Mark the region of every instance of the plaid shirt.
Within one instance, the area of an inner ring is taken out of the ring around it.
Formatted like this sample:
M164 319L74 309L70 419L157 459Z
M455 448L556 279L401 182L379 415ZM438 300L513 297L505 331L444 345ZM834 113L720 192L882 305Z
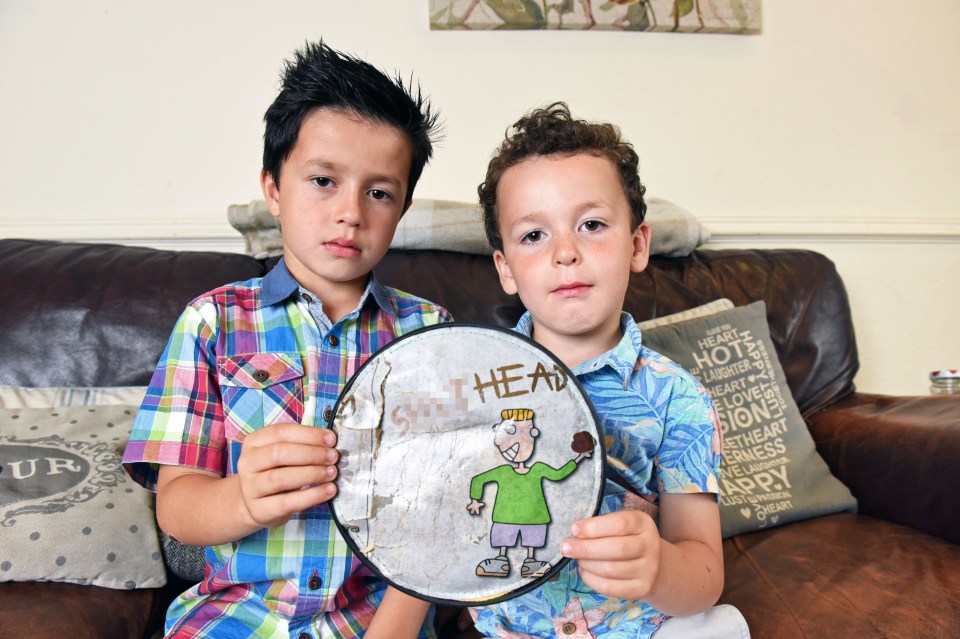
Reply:
M349 377L377 350L405 332L452 319L445 309L378 283L373 276L358 308L331 326L319 310L319 304L296 283L282 261L264 277L222 287L197 298L184 310L162 355L134 425L123 460L128 473L142 486L155 491L159 465L187 466L225 475L235 474L243 435L269 424L286 421L322 426ZM236 542L205 548L205 579L181 595L168 610L166 636L187 637L362 637L386 588L352 553L336 528L327 505L322 504L295 515L283 526L258 531ZM433 636L431 618L419 636Z

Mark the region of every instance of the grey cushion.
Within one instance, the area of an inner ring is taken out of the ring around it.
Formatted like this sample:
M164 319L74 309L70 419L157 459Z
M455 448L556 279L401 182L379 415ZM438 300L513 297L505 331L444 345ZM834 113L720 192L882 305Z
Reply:
M709 391L715 403L724 434L724 455L721 467L721 523L724 537L835 512L856 510L856 501L846 486L834 477L817 451L788 386L767 327L765 307L763 301L698 318L644 330L642 336L645 345L669 357L691 372Z

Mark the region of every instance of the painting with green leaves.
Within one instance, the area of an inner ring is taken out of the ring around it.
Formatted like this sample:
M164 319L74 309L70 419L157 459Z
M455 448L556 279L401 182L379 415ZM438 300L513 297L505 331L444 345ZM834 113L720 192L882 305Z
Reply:
M758 34L761 30L761 0L430 0L430 29L442 30L541 29L652 31L692 33Z

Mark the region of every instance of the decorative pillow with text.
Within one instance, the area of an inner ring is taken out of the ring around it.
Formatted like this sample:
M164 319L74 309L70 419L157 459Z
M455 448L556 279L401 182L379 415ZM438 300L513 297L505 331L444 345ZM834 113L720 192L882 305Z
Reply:
M643 344L672 359L692 373L708 390L716 406L724 435L721 471L721 519L723 538L830 513L856 510L856 501L846 486L834 477L819 454L792 396L769 333L764 303L760 301L707 316L642 330Z
M147 386L109 387L26 387L0 386L0 408L42 408L113 405L139 406L147 390ZM182 545L159 530L161 546L165 562L170 570L179 577L197 582L203 578L204 569L203 547Z
M46 408L0 409L0 581L59 581L121 589L160 587L167 581L157 533L152 494L134 483L121 467L121 457L137 408L133 406L111 405Z

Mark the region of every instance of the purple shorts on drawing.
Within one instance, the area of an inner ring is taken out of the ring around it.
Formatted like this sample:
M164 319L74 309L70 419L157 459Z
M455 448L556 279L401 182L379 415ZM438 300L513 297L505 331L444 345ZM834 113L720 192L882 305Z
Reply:
M523 525L506 524L494 522L491 529L490 540L492 547L511 547L515 545L519 536L521 546L539 548L545 546L547 528L547 524Z

